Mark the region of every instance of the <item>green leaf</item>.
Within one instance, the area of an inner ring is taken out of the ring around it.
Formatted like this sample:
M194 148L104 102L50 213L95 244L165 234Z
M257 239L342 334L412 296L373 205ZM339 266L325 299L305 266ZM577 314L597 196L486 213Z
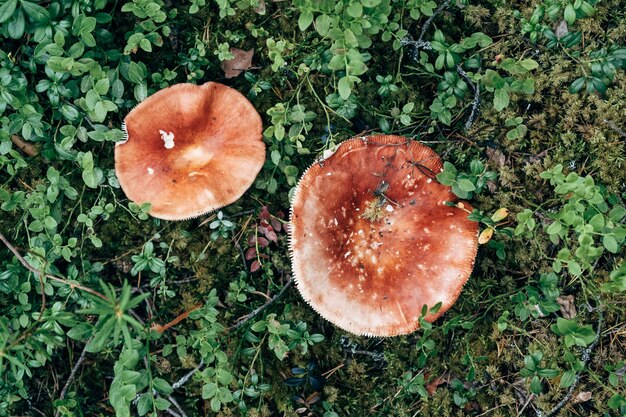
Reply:
M153 387L160 393L164 395L170 395L173 391L173 389L171 385L165 380L161 378L154 378L153 381Z
M346 9L347 14L352 17L357 18L359 18L363 13L363 7L360 3L356 2L350 2Z
M619 249L619 246L617 241L613 235L604 235L603 238L603 245L607 250L608 251L612 253L618 253Z
M609 212L608 217L614 222L618 222L622 220L626 215L626 209L622 206L616 206Z
M314 19L313 13L309 10L304 10L300 15L298 20L298 24L300 31L303 31L307 29L311 24L313 21L313 17Z
M462 179L458 181L458 185L461 190L468 192L475 191L476 189L475 185L470 180L466 179Z
M25 31L26 21L24 14L20 9L15 17L9 20L6 26L7 32L12 39L19 39L23 37Z
M571 3L566 6L565 10L564 15L565 20L570 24L573 24L576 19L576 13L574 8L572 4Z
M494 106L497 111L501 111L509 105L509 95L507 91L503 88L499 89L497 89L494 93Z
M456 177L454 173L444 171L436 175L436 179L442 184L448 186L450 186L454 184L456 180Z
M347 100L350 96L352 92L350 83L347 77L343 76L339 81L338 84L338 91L342 99Z
M572 94L578 93L583 87L586 79L585 77L581 77L572 82L572 83L569 88L569 92Z
M170 407L171 403L167 400L163 398L159 397L154 399L154 404L157 409L161 411L166 410Z
M572 370L569 370L564 372L561 378L560 385L561 388L568 388L574 384L576 380L576 372Z
M580 265L578 262L574 261L569 261L568 264L568 269L569 273L575 276L579 276L582 274L582 270Z
M146 414L152 409L153 399L152 395L149 394L149 393L145 393L140 396L138 401L137 404L137 413L138 413L140 417Z
M535 394L539 394L541 393L543 388L540 380L538 376L534 376L531 381L530 386L530 391Z
M106 95L108 93L109 87L109 82L108 78L105 78L98 80L95 85L94 88L98 94L102 95Z
M140 65L132 61L129 65L128 76L130 81L137 84L141 84L142 83L144 78L144 74L142 69Z
M315 21L315 27L318 33L322 36L326 36L330 28L331 23L331 19L328 15L324 14L322 14L317 17Z
M22 0L20 3L25 13L34 21L40 23L47 23L50 19L49 12L43 7L37 4Z
M17 4L17 0L8 0L0 6L0 24L4 23L12 17L16 9Z

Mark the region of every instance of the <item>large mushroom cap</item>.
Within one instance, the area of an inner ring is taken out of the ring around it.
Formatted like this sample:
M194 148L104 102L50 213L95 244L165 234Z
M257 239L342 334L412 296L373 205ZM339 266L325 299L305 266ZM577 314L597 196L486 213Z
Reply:
M210 82L200 86L189 84L177 84L160 91L149 97L132 110L125 118L125 127L129 140L117 144L115 148L115 167L120 184L129 199L138 203L148 202L152 204L150 214L163 219L178 220L197 216L231 203L239 198L254 181L265 160L265 146L262 140L262 125L260 116L249 101L236 90L218 83Z
M428 147L402 137L381 135L348 140L340 145L333 155L308 169L298 184L292 205L291 226L292 263L297 286L304 299L327 320L352 333L375 336L391 336L409 333L418 328L422 307L442 304L437 313L426 315L425 320L434 321L454 303L471 272L477 250L477 223L469 221L467 211L444 204L458 200L449 188L437 182L434 176L441 171L442 162L438 155Z

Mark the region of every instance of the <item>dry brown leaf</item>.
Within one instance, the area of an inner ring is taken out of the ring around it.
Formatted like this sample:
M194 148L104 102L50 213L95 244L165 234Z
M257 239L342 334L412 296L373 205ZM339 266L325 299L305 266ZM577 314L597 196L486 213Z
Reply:
M29 156L35 156L39 154L39 151L36 146L31 143L26 141L17 135L11 135L11 141L24 153Z
M506 163L506 158L503 152L498 149L487 147L485 151L488 157L489 161L500 167L504 166Z
M430 396L433 396L440 385L446 384L450 382L451 378L451 373L449 372L444 372L443 374L435 378L430 382L426 385L426 390ZM425 377L427 378L428 373Z
M560 306L560 311L564 318L568 319L572 319L576 317L577 313L575 305L575 300L573 295L569 295L565 296L558 296L557 301Z
M224 73L226 78L233 78L238 76L244 71L248 69L252 66L252 58L254 54L254 49L246 51L239 49L230 47L230 51L234 56L234 58L229 60L223 61L220 66Z
M576 404L589 401L592 397L592 393L589 391L582 391L584 392L580 392L572 401L572 404Z
M260 15L265 15L266 11L266 5L264 0L259 0L258 5L255 9L254 7L254 12Z

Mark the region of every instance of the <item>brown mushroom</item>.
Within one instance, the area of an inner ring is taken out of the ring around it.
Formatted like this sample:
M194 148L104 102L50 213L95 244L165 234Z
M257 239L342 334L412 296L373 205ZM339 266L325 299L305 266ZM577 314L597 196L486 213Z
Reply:
M265 160L265 146L262 140L262 125L260 116L249 101L236 90L218 83L210 82L200 86L189 84L177 84L162 90L149 97L132 110L125 118L125 130L128 136L126 141L115 145L115 169L121 186L129 199L137 203L151 202L151 215L162 219L175 220L195 217L234 202L248 189L255 179Z
M450 188L439 183L434 177L442 169L442 162L438 155L428 147L402 137L378 135L348 140L341 144L331 156L315 164L306 171L296 189L292 205L290 239L293 269L297 287L305 300L326 319L351 333L374 336L391 336L409 333L418 328L423 305L431 307L441 303L439 310L424 317L426 321L434 321L454 303L472 270L477 248L478 223L468 220L469 204L462 203L465 209L445 204L458 201Z

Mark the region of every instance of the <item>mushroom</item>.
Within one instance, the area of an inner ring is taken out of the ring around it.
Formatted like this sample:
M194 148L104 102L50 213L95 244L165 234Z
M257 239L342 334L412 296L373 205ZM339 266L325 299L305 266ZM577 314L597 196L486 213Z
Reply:
M198 216L236 201L253 183L265 160L265 146L262 140L262 125L260 116L249 101L236 90L218 83L210 82L200 86L189 84L177 84L164 89L151 96L138 105L126 116L123 127L128 139L115 145L115 166L120 185L129 199L139 204L147 202L151 203L151 215L162 219L177 220Z
M442 161L436 153L426 146L399 136L375 135L343 142L331 156L313 164L304 174L297 186L292 203L290 237L292 264L297 287L305 301L332 323L352 333L373 336L391 336L409 333L418 329L423 306L433 307L441 303L436 313L432 308L423 318L432 322L453 305L472 270L477 249L478 224L468 219L469 204L459 202L449 187L440 184L434 176L442 170Z

